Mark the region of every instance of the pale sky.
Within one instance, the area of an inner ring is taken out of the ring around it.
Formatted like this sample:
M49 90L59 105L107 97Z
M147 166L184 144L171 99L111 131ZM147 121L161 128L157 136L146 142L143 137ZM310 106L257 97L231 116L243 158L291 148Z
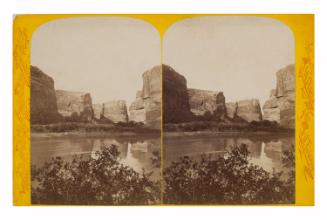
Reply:
M164 63L169 65L186 77L189 88L194 88L210 90L223 91L226 98L226 102L235 101L252 98L256 98L260 100L261 107L269 97L270 90L276 88L276 80L275 73L281 68L289 64L294 64L294 43L292 31L285 24L273 19L257 17L233 16L212 16L210 17L200 17L188 19L174 24L168 29L164 37L163 56Z
M47 74L53 78L55 82L55 89L59 89L75 91L88 92L92 95L93 103L99 103L113 100L122 99L130 103L135 99L136 92L142 89L143 82L142 77L142 73L154 66L160 64L160 38L159 34L154 27L144 21L125 17L85 17L77 18L61 19L47 23L36 30L33 35L31 47L31 64L37 66Z

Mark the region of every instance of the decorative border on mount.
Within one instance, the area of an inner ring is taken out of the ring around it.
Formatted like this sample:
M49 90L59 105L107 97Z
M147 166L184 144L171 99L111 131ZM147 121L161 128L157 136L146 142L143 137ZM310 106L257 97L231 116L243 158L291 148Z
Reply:
M296 84L296 100L295 104L296 118L295 144L296 152L296 205L314 205L314 15L310 14L198 14L194 15L190 14L145 14L138 14L130 15L126 14L114 15L85 14L63 15L54 14L52 15L19 15L15 17L13 28L13 183L13 199L14 205L31 205L30 190L30 124L30 42L34 31L43 24L53 20L66 18L92 16L94 17L107 16L121 16L140 19L148 22L154 26L159 32L162 40L168 27L178 21L188 18L203 16L257 16L276 19L286 24L293 31L296 51L295 50Z

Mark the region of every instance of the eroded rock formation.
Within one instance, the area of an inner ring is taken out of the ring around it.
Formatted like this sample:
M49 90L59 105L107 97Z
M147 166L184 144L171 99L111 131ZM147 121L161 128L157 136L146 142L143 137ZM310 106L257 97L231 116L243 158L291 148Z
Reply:
M93 104L93 108L94 116L95 119L101 119L103 116L103 104Z
M130 121L140 122L145 123L146 119L146 114L144 106L143 95L142 91L138 91L136 96L136 100L130 105L129 110L129 117Z
M278 122L281 126L288 128L294 128L295 124L294 120L295 116L294 105L295 94L294 89L295 89L294 78L295 78L294 71L294 65L289 65L279 70L276 74L277 82L276 89L272 90L270 97L265 103L263 107L263 119L265 120L274 121Z
M161 85L161 66L156 66L151 69L143 73L143 86L142 91L138 91L136 96L136 100L133 102L129 108L130 117L130 121L141 122L145 124L146 126L157 129L160 129L161 125L161 90L162 92Z
M194 115L198 116L202 116L209 113L214 117L218 119L224 119L226 112L225 98L223 93L221 92L212 91L195 89L188 89L188 98L189 102L190 110Z
M261 121L262 119L262 115L261 110L260 103L258 99L249 99L247 100L242 100L237 102L236 105L236 116L237 116L247 121L247 122L256 121Z
M226 104L226 112L228 117L232 119L234 119L236 115L236 113L237 103L231 102L227 103Z
M261 107L260 106L259 100L255 99L249 99L247 100L243 100L236 102L234 102L226 103L226 107L227 115L230 119L236 119L238 118L244 120L248 122L255 121L261 121L262 119Z
M76 92L60 90L56 90L56 98L58 110L59 114L67 118L72 118L73 120L80 121L84 121L88 122L92 120L94 116L93 111L92 99L90 93Z
M128 116L126 102L123 100L114 100L116 101L112 101L104 103L103 104L103 113L102 113L104 118L108 119L113 122L117 123L118 122L128 122Z
M42 124L54 122L58 121L60 116L59 117L56 100L56 95L54 87L54 80L43 72L38 67L32 66L30 67L31 75L31 85L30 92L31 90L30 109L30 119L32 124Z
M163 119L164 123L176 123L189 121L192 117L192 112L191 114L188 96L187 83L185 77L175 71L174 69L167 65L162 65L163 83Z

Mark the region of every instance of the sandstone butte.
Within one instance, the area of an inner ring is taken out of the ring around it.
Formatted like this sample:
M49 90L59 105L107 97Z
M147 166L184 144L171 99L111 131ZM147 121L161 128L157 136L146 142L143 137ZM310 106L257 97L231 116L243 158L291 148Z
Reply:
M205 114L209 114L213 117L219 120L224 120L227 118L233 119L237 116L248 122L262 120L261 110L259 101L257 99L243 100L236 103L226 103L224 94L220 91L215 91L203 90L191 88L187 88L187 81L185 77L167 65L163 65L163 105L164 113L163 117L164 123L175 123L186 122L194 120L194 116L204 116Z
M63 116L64 117L71 117L75 116L79 117L81 121L92 121L93 117L93 112L92 99L90 94L89 93L77 92L61 90L56 90L56 100L59 114Z
M145 124L146 126L157 129L160 129L161 125L161 95L162 91L161 80L161 65L153 67L149 70L145 71L142 76L143 78L143 86L142 90L136 92L136 100L130 105L129 110L129 121L141 122Z
M278 122L281 126L294 129L295 125L295 109L294 105L295 99L295 78L294 65L289 65L277 71L276 76L277 83L276 84L276 88L271 90L270 97L265 103L263 107L263 119L265 120L274 121Z
M226 103L223 92L219 91L210 91L191 88L187 88L187 79L168 65L154 66L153 68L143 73L143 86L141 90L136 92L136 100L127 108L125 101L119 100L98 104L93 104L90 93L75 92L59 90L55 91L53 79L36 67L31 66L31 122L38 124L56 122L61 116L68 117L74 114L78 116L85 121L91 121L94 119L106 118L114 122L125 122L129 121L142 122L147 126L153 128L160 129L161 119L161 70L163 75L163 108L164 112L163 119L163 123L176 123L192 121L195 116L202 116L206 114L210 114L220 120L240 118L248 122L265 120L274 121L287 128L294 128L294 65L290 65L283 68L276 73L276 88L271 91L270 98L264 103L262 115L260 104L257 99L242 100L232 103Z
M57 122L65 118L75 117L74 118L84 122L96 122L96 119L101 119L103 118L116 123L119 122L126 122L130 121L141 122L151 128L160 129L161 125L161 66L156 66L143 73L143 87L141 91L137 92L136 99L129 108L130 110L129 115L126 103L124 100L114 100L103 103L93 104L91 94L83 92L77 92L61 90L55 90L54 84L54 80L39 69L31 65L31 124L44 124Z

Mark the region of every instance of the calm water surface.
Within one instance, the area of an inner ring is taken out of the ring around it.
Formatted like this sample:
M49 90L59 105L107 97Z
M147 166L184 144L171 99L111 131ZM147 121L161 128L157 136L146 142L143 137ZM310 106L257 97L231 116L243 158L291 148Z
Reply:
M73 155L93 156L95 152L100 150L104 146L109 146L113 144L117 146L120 153L120 159L122 163L131 167L138 172L142 172L143 169L148 172L153 172L152 178L158 180L160 177L160 168L156 168L152 163L153 153L155 151L160 151L160 137L149 137L145 138L131 137L118 137L113 138L107 137L103 138L75 137L74 138L68 137L31 137L31 156L32 164L38 166L42 165L52 157L60 156L66 160L70 160Z
M209 154L216 155L223 154L232 146L243 144L247 145L250 152L251 162L262 167L266 170L270 172L283 170L282 161L282 154L284 150L289 150L294 151L294 135L291 134L287 135L252 135L204 136L194 136L164 137L163 155L164 167L167 167L172 161L176 161L183 156L189 156L193 158L199 158L201 154ZM109 146L114 143L118 147L121 162L131 167L138 172L142 172L143 169L148 172L153 172L152 178L159 180L160 176L160 168L157 168L152 164L153 152L160 151L160 137L154 137L140 138L136 136L134 137L107 137L103 138L75 137L31 137L31 156L32 164L38 166L42 165L52 157L60 156L67 160L71 159L74 154L91 156L103 146Z
M294 134L272 135L256 135L236 134L226 136L222 135L216 136L203 136L199 135L195 136L164 137L163 146L164 144L164 165L167 166L173 161L177 161L181 156L189 156L195 158L200 157L201 154L210 154L214 155L223 154L232 146L238 146L241 144L246 144L250 152L251 161L252 163L264 168L267 172L279 171L284 170L282 163L282 154L284 150L294 151Z

